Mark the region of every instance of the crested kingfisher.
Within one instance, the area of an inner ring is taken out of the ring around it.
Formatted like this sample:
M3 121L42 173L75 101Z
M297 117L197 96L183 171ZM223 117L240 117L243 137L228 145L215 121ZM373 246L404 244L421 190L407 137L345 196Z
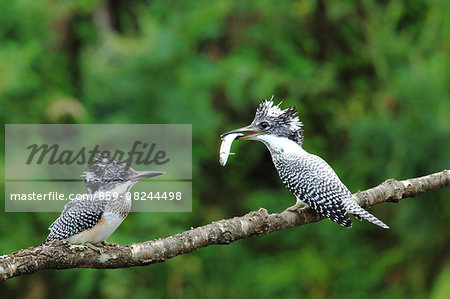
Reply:
M92 164L88 164L88 171L84 173L86 188L86 198L72 200L65 205L61 214L49 227L50 232L46 240L43 244L46 244L54 240L65 240L72 244L82 244L89 243L94 244L101 243L106 244L106 240L119 226L131 210L131 197L127 195L131 187L139 181L164 174L164 172L154 171L136 171L123 162L105 155L100 155L98 159Z
M296 204L286 210L295 211L300 209L302 205L308 206L321 215L328 218L344 227L351 227L352 223L348 214L352 214L359 220L364 219L383 228L388 229L387 225L359 206L352 198L352 194L339 178L330 165L321 158L306 151L302 147L304 139L303 135L302 124L299 120L295 106L282 110L279 104L274 106L273 99L262 101L257 109L255 117L251 124L245 127L225 133L221 136L233 135L238 140L255 140L263 142L270 152L274 164L283 183L296 197Z

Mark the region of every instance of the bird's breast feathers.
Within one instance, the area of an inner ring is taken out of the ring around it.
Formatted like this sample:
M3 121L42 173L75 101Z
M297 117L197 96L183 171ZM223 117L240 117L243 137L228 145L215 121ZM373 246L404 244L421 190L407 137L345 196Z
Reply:
M77 244L89 242L94 244L106 241L106 240L118 227L122 222L125 219L111 212L105 212L102 216L100 220L96 225L91 228L80 233L74 235L68 238L69 243Z

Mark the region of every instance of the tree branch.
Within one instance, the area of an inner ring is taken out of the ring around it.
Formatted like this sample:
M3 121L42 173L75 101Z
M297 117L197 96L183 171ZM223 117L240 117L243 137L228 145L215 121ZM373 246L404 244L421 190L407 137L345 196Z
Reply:
M134 244L115 247L108 246L95 250L89 247L82 249L72 249L61 241L55 241L49 245L28 248L0 257L0 281L25 274L29 274L46 269L95 268L101 269L122 268L137 266L143 266L163 262L176 256L189 253L206 246L218 244L230 244L234 241L319 221L324 218L310 209L305 209L298 213L287 211L279 213L268 214L266 210L262 208L240 217L222 220L177 234L166 238ZM417 178L400 181L389 179L376 187L355 193L352 197L364 208L385 202L398 202L404 198L414 197L423 193L450 186L450 170L444 170L440 172Z

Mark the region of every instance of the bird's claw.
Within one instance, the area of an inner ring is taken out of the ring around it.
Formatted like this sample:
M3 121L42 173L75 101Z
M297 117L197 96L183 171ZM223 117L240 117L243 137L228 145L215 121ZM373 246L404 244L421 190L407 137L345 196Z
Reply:
M304 204L296 204L292 206L287 208L286 211L296 212L300 212L300 211L309 207L308 205Z
M103 249L100 247L94 245L90 243L85 243L86 247L88 247L93 250L97 252L98 253L103 254Z
M117 247L121 246L117 243L113 243L105 242L106 241L100 243L104 246Z
M73 250L77 251L78 250L84 250L88 247L86 245L80 244L68 244L70 249Z
M102 254L103 253L103 249L94 245L90 243L87 243L83 244L70 244L69 247L72 250L84 250L88 248L89 248L97 252L98 253Z

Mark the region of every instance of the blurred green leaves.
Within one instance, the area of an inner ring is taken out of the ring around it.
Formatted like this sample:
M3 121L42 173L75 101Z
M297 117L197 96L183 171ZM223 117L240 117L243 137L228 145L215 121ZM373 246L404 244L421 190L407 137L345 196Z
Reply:
M442 170L450 166L449 27L447 2L437 0L389 1L260 1L252 2L223 0L207 1L40 1L1 1L0 41L0 117L7 123L193 123L193 212L166 214L132 213L111 237L110 242L129 243L167 236L190 228L264 207L271 212L281 211L296 201L281 184L267 151L262 144L235 142L227 167L221 167L217 161L221 133L248 124L252 119L258 102L273 95L283 106L296 105L305 130L305 149L321 156L328 161L351 191L364 190L392 177L404 179ZM34 294L38 297L149 297L189 298L206 297L236 297L381 298L447 298L449 269L448 190L440 190L399 204L373 207L370 211L392 227L387 233L366 222L356 222L351 230L345 230L327 220L300 228L242 241L223 247L212 247L151 267L102 271L85 270L48 271L14 279L1 286L4 296ZM58 215L49 213L35 214L3 213L0 219L0 247L4 253L41 243L47 234L46 228Z

